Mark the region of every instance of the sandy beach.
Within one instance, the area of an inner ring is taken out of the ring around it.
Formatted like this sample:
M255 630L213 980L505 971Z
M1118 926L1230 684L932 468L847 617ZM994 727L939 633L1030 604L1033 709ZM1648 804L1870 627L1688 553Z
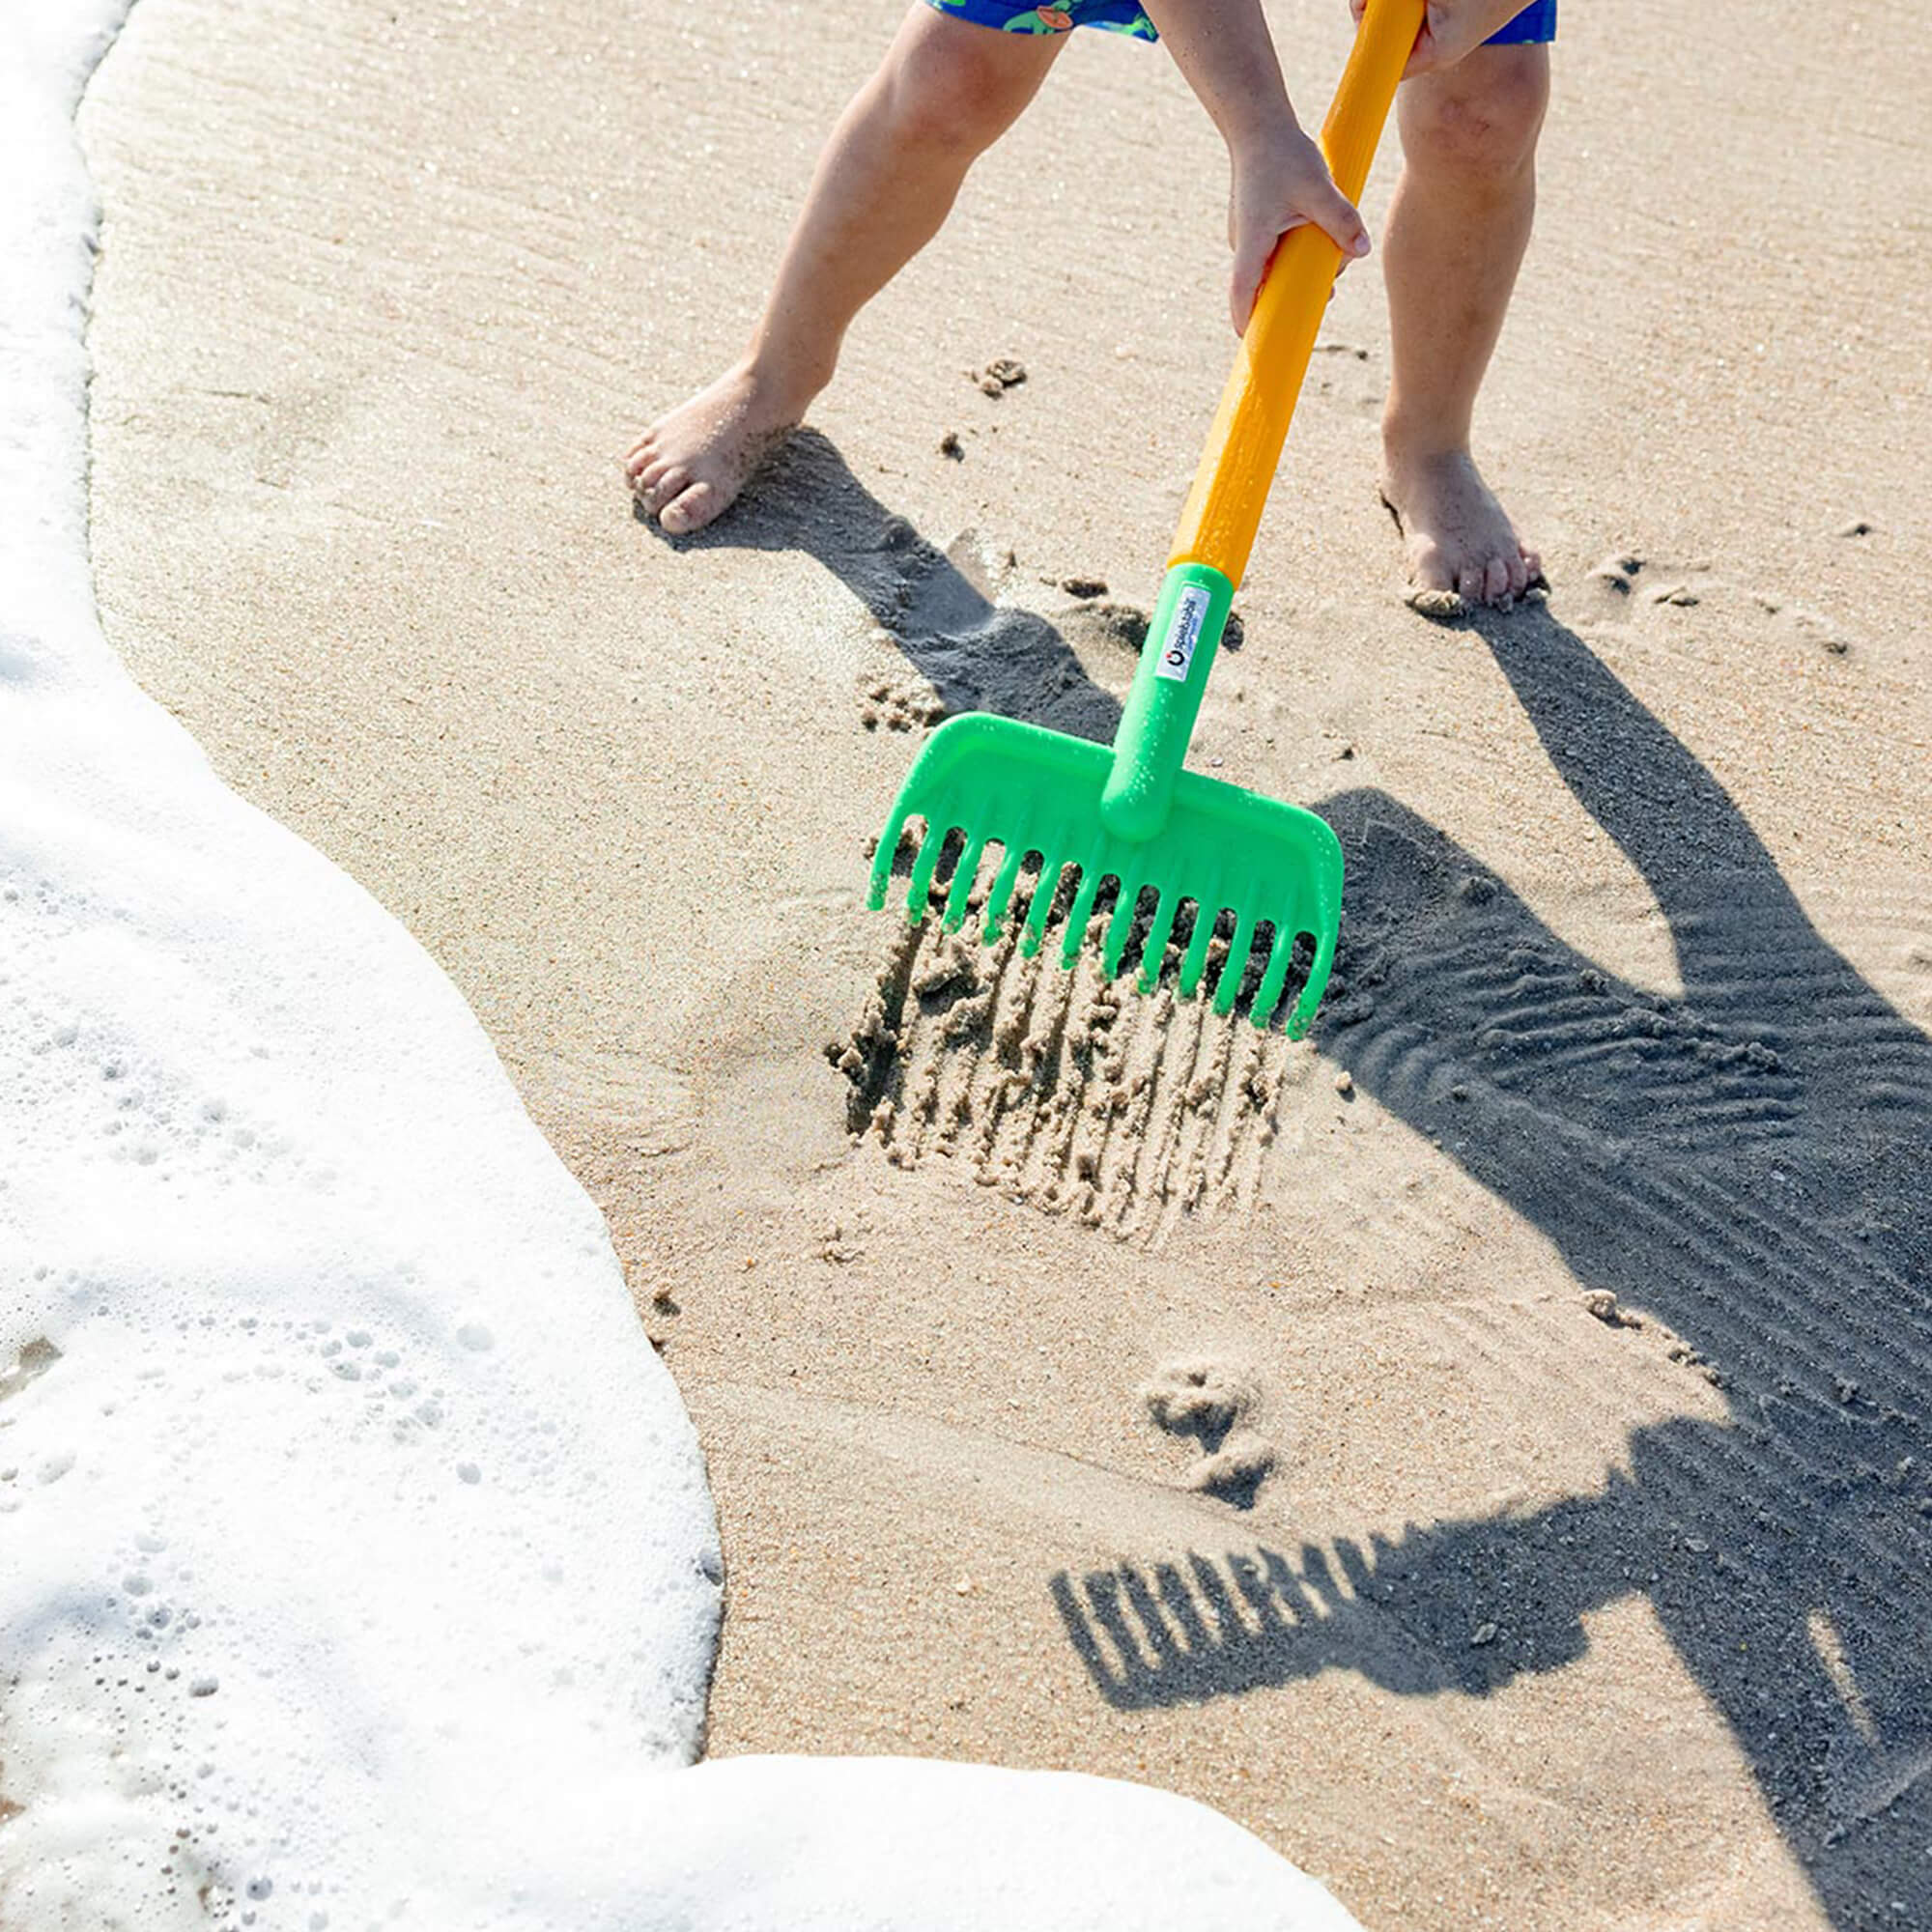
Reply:
M737 352L820 139L887 31L868 12L545 0L481 13L452 0L139 0L79 119L105 210L91 332L93 561L107 638L235 787L347 870L419 938L477 1014L537 1125L605 1213L639 1308L697 1426L719 1514L727 1584L708 1751L919 1754L1123 1776L1208 1802L1321 1879L1371 1929L1932 1925L1932 1719L1923 1686L1931 1556L1932 654L1923 626L1932 523L1932 288L1923 271L1932 140L1902 4L1797 9L1566 8L1535 246L1482 404L1481 450L1552 581L1547 608L1434 626L1402 606L1398 541L1374 491L1387 329L1374 263L1343 278L1196 742L1196 764L1330 816L1351 867L1339 981L1308 1044L918 936L861 905L867 846L929 723L976 707L1108 736L1228 355L1219 143L1159 51L1083 34L930 250L862 319L811 428L717 529L676 545L633 516L618 461L634 431ZM1348 44L1343 0L1270 7L1297 106L1317 119ZM1027 379L995 398L972 375L1006 355ZM1392 141L1365 204L1387 205Z

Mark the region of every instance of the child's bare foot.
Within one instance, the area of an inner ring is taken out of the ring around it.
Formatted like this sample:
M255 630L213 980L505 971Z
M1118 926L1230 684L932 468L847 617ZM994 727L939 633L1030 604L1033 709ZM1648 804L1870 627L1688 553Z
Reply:
M1405 537L1409 576L1408 603L1424 615L1447 616L1483 604L1507 609L1543 582L1540 557L1522 546L1507 514L1485 482L1466 450L1455 449L1424 459L1389 451L1380 495Z
M759 376L749 363L741 363L653 423L628 453L624 469L640 503L668 535L683 536L711 523L732 503L758 467L798 423L810 397L791 395Z

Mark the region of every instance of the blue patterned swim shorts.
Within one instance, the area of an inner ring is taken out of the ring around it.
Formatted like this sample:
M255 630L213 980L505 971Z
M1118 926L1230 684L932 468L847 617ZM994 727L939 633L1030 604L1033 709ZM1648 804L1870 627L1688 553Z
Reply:
M1009 0L927 0L938 11L988 28L1034 35L1063 34L1077 26L1090 26L1153 42L1158 35L1138 0L1065 0L1019 9ZM1491 38L1490 44L1548 43L1555 38L1557 0L1536 0Z
M1556 34L1557 14L1557 0L1534 0L1534 4L1528 6L1490 39L1487 44L1543 43L1553 42Z

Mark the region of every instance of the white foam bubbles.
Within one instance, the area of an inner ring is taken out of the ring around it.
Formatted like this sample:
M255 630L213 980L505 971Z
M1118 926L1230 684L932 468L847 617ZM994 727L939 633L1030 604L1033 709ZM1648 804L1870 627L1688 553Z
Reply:
M14 1925L201 1922L200 1886L218 1924L247 1875L272 1880L278 1861L339 1873L365 1833L415 1847L504 1833L475 1767L509 1766L510 1784L577 1777L594 1722L615 1765L680 1764L696 1750L719 1598L697 1566L716 1539L692 1434L662 1367L640 1345L612 1256L583 1252L585 1202L528 1125L472 1020L421 952L347 879L222 789L184 733L120 673L95 626L79 538L82 463L77 316L90 211L68 119L83 71L120 11L117 0L63 0L0 22L0 361L23 379L0 393L0 586L15 669L0 700L0 1132L9 1152L0 1226L0 1653L8 1676L0 1838L0 1920ZM502 1585L531 1552L596 1582L536 1661L523 1655L524 1612ZM579 1418L559 1466L508 1473L528 1415ZM519 1285L546 1266L555 1279L544 1325L531 1324ZM601 1695L560 1693L550 1680L561 1654ZM475 1471L478 1509L450 1510L458 1465ZM633 1469L613 1537L606 1467ZM490 1402L472 1400L478 1335L489 1353ZM251 1834L279 1848L246 1865L237 1848ZM268 1926L285 1900L281 1890L248 1905Z

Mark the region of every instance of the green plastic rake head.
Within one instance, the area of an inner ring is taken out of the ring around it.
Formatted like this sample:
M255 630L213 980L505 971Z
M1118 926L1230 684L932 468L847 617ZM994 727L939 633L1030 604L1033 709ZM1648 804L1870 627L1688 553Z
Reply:
M1067 964L1076 956L1098 895L1110 878L1119 888L1103 944L1103 965L1118 972L1148 889L1159 895L1142 952L1142 986L1157 979L1177 915L1190 900L1197 910L1178 980L1183 996L1198 989L1220 915L1232 912L1235 931L1212 1002L1224 1013L1235 1006L1259 927L1272 926L1272 941L1250 1015L1264 1027L1283 995L1297 935L1313 939L1313 963L1287 1024L1293 1036L1306 1032L1328 977L1339 928L1342 855L1331 829L1308 812L1180 768L1234 591L1246 562L1340 263L1339 246L1312 223L1291 231L1277 247L1251 315L1171 552L1169 569L1112 751L1034 726L973 713L952 720L932 736L901 790L876 853L868 903L883 906L900 834L911 817L925 823L912 870L908 916L922 919L950 835L963 840L946 897L944 924L962 924L987 849L1003 851L986 904L985 937L996 938L1029 853L1041 861L1021 944L1037 951L1069 866L1079 873L1060 950ZM1424 0L1369 0L1321 138L1334 182L1358 200L1398 84L1424 21Z
M1139 918L1151 913L1141 949L1140 985L1152 990L1178 916L1191 902L1195 917L1177 980L1184 998L1199 989L1220 913L1233 913L1234 934L1212 996L1215 1011L1233 1009L1260 927L1269 924L1273 936L1249 1012L1264 1027L1283 997L1298 934L1314 943L1313 963L1286 1027L1299 1037L1314 1014L1332 963L1342 890L1342 854L1333 831L1310 812L1179 768L1230 601L1227 581L1202 565L1172 570L1112 749L1037 726L975 712L951 719L929 740L899 793L875 856L867 903L883 907L901 833L911 818L925 826L911 870L907 915L916 922L930 910L932 882L951 834L959 841L942 916L946 930L961 926L991 850L1000 851L983 907L983 938L998 939L1029 854L1040 862L1018 945L1029 956L1040 948L1068 867L1077 873L1060 940L1061 961L1071 966L1085 939L1096 899L1110 880L1117 888L1100 955L1109 977L1119 972Z

